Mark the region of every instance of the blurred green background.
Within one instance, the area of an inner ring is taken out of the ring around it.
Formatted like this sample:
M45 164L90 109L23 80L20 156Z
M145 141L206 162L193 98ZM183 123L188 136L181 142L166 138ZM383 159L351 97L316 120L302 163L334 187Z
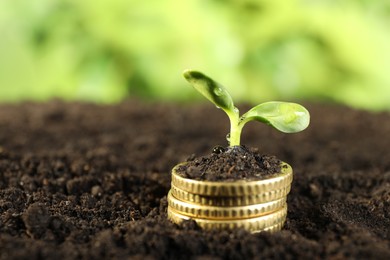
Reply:
M241 0L182 0L112 0L108 1L90 0L5 0L0 2L0 102L61 98L67 100L82 100L107 103L120 101L128 97L136 97L151 100L187 101L202 98L185 81L181 74L184 69L190 68L202 71L226 86L236 100L254 102L276 99L289 100L303 99L337 102L364 109L381 110L390 110L390 0L288 0L251 1Z

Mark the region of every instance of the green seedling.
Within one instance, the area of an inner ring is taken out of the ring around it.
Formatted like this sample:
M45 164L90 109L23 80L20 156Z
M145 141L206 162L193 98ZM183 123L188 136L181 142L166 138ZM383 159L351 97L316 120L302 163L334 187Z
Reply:
M230 132L227 139L230 147L240 145L240 141L242 129L245 124L250 121L258 121L269 125L284 133L295 133L304 130L309 125L310 119L310 115L306 108L296 103L281 102L275 101L267 102L257 105L241 116L239 114L239 110L235 107L232 99L230 95L224 87L209 77L200 72L191 70L186 70L183 75L191 85L205 97L226 113L230 120Z

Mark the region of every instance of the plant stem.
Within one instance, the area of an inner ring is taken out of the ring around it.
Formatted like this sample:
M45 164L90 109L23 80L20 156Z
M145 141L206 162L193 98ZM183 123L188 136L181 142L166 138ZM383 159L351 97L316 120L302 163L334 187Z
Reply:
M230 113L228 114L230 121L230 132L229 145L230 147L235 146L239 146L240 144L240 139L242 130L242 126L243 125L239 124L239 117L238 113Z

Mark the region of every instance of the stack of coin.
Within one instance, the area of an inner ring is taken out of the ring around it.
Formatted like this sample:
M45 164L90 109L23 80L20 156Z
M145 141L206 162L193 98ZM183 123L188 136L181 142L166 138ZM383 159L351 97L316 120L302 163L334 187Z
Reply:
M290 189L293 176L291 167L287 164L283 163L281 173L272 178L255 181L247 181L243 180L232 182L214 182L189 179L179 176L176 171L177 165L172 171L172 178L171 189L168 194L168 218L172 221L176 223L191 219L195 220L199 226L205 229L226 229L243 228L252 232L268 231L273 232L281 229L286 219L287 211L286 199Z

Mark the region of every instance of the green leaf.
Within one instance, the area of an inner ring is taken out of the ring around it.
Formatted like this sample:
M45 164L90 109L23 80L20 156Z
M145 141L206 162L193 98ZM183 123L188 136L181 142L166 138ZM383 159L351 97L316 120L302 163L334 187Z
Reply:
M186 70L183 74L187 81L199 92L218 107L226 111L228 114L234 111L234 106L233 101L230 95L224 87L207 76L200 72L191 70Z
M287 133L293 133L301 131L305 129L309 125L310 119L310 115L308 111L304 107L300 105L295 103L291 103L281 102L272 101L261 104L253 108L243 115L241 118L243 124L250 121L255 120L268 124L272 126L282 132Z

